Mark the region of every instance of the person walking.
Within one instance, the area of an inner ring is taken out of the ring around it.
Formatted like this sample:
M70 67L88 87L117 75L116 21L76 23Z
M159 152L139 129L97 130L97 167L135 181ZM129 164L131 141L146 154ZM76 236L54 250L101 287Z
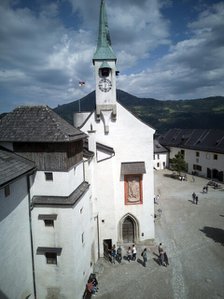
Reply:
M133 244L132 249L132 260L135 261L136 260L136 256L137 252L135 244Z
M145 248L141 254L141 255L143 258L143 266L146 267L147 259L147 248Z

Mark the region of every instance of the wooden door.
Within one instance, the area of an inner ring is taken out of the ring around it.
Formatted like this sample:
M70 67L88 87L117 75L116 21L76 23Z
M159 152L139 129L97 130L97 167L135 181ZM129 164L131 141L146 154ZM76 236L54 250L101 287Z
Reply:
M123 237L123 242L128 243L134 243L134 225L133 220L129 217L127 217L123 223L122 231Z

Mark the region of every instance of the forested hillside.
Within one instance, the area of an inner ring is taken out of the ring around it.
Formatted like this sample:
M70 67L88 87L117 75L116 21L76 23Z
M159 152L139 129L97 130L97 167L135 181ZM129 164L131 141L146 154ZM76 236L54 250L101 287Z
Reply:
M171 128L201 128L224 129L224 97L218 96L201 99L187 100L173 100L165 101L148 98L139 98L120 90L117 90L117 100L127 109L148 124L157 130L158 134L164 132ZM71 123L73 122L73 113L80 111L93 111L95 107L95 90L82 99L67 104L61 105L54 109L61 116Z

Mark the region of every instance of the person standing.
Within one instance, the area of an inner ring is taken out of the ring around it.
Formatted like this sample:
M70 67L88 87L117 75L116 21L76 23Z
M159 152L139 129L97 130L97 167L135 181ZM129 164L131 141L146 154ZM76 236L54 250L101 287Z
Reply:
M130 261L132 258L132 251L130 246L127 251L127 259L130 263Z
M198 203L198 196L196 194L195 199L196 206Z
M192 197L193 203L195 203L195 199L196 195L195 192L193 192Z
M117 260L120 264L122 260L122 248L119 246L117 250Z
M147 248L145 248L142 253L141 255L143 258L143 266L146 267L147 259Z
M111 252L111 259L112 257L111 262L115 264L116 254L116 248L115 243L112 247Z
M159 261L160 265L165 265L164 258L164 251L162 243L160 243L158 247L159 257Z
M164 262L166 265L167 267L169 264L169 262L168 257L166 251L164 251Z
M132 249L132 260L135 261L136 260L136 256L137 252L135 244L133 244Z

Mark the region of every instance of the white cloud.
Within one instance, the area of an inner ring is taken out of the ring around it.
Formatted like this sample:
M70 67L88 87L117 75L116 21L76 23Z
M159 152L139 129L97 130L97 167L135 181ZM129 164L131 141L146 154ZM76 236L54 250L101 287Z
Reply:
M215 95L224 95L224 89L223 83L224 73L224 39L223 35L224 21L224 3L219 3L202 12L196 21L192 22L189 27L192 31L192 36L189 40L184 40L170 47L170 52L166 55L152 68L138 74L134 74L129 77L128 90L135 95L151 97L162 99L195 98L205 97ZM124 78L119 81L118 85L121 89L125 89Z
M14 5L24 1L4 0L0 4L0 87L3 98L12 104L6 109L11 109L18 104L30 102L37 103L46 103L52 107L78 99L96 88L92 60L97 41L100 0L67 0L50 2L43 0L39 2L38 10L34 11L27 7ZM199 14L197 19L188 24L189 35L188 39L172 44L169 28L172 20L165 19L161 12L161 8L167 7L173 3L169 0L106 0L108 19L112 41L112 45L118 59L117 66L121 73L118 79L117 87L136 95L161 99L194 98L224 93L223 81L224 73L224 40L223 36L224 20L224 4L221 2L215 5L205 7ZM68 19L62 15L61 5L66 2L71 4L74 20L74 26L62 22ZM163 57L158 53L161 46L170 47L168 52ZM86 82L84 90L79 88L77 83L81 80ZM152 58L160 56L160 60L152 62ZM0 103L0 110L4 111ZM9 5L13 2L14 6Z

